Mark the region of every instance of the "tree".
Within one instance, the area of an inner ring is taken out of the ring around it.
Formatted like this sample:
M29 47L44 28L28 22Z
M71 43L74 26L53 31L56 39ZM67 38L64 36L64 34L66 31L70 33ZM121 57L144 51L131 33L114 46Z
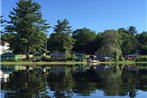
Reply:
M140 49L139 49L141 54L147 54L147 32L143 32L141 33L136 35L136 39L137 38L140 45Z
M135 36L137 33L137 31L135 27L133 26L131 26L127 29L129 30L123 29L125 28L120 28L117 30L118 32L121 36L122 43L121 46L122 53L125 54L135 53L138 52L138 46L139 48L138 44L139 45L138 41L135 37Z
M43 98L40 94L41 91L43 95L45 93L42 91L45 91L46 83L45 85L46 81L45 82L46 75L45 77L44 73L40 72L39 73L35 70L28 70L20 71L19 69L19 71L11 73L11 74L9 78L10 81L6 82L5 85L5 90L12 91L12 92L7 92L6 95L8 98L13 98L15 95L15 98L39 98L39 97ZM13 91L16 93L12 93ZM4 87L2 84L3 87L2 90Z
M143 32L141 33L136 36L138 39L139 43L144 44L142 45L147 45L147 32Z
M132 26L129 26L127 32L131 35L136 35L137 33L136 27Z
M98 52L106 55L110 55L115 56L113 57L117 60L119 60L119 56L120 57L122 53L121 48L121 37L119 33L117 31L113 30L107 30L103 32L102 35L101 47L102 48L98 49Z
M4 32L2 27L6 26L5 25L6 20L3 19L3 16L0 16L0 33L3 34Z
M94 50L90 50L95 48L88 48L93 46L90 46L95 42L97 35L96 37L96 32L93 31L87 28L81 28L83 29L79 29L75 30L72 34L72 36L76 41L76 43L73 50L76 51L83 51L89 53L93 52L91 53L93 53Z
M71 36L72 30L70 25L69 27L69 22L65 19L62 21L58 20L57 23L57 25L55 25L54 30L55 33L53 33L51 34L49 39L48 40L48 49L51 51L56 51L56 50L58 51L65 52L67 57L67 58L71 55L68 53L70 53L72 49L75 42L75 41Z
M9 33L5 33L1 34L1 40L2 40L6 41L11 42L11 41L14 37L14 35Z
M19 1L17 4L16 2L17 6L16 8L13 8L13 12L10 12L9 18L11 19L8 26L6 27L9 32L13 32L14 35L12 49L13 47L14 51L18 49L22 49L23 52L25 52L27 60L28 58L29 60L29 56L30 52L39 52L44 50L44 46L46 38L46 33L49 26L50 25L46 24L46 20L43 20L42 17L41 10L40 12L41 7L38 3L34 2L31 1L33 0L19 0Z

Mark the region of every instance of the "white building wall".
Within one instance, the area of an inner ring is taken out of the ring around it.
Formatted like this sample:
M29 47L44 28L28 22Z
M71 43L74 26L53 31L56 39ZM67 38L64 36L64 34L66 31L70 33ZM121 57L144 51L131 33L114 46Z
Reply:
M1 42L0 47L0 55L4 53L9 51L9 43L5 42Z

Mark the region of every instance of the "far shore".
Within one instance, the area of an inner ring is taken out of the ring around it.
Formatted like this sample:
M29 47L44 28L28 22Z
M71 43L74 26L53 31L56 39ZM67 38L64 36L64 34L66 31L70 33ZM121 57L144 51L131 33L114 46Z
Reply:
M85 61L81 62L71 61L64 61L66 62L58 61L44 62L32 62L26 61L24 62L1 62L1 64L8 65L20 64L21 65L66 65L81 64L89 64ZM92 65L105 64L147 64L147 62L141 62L127 61L113 62L109 62L111 61L107 62L101 62L91 63Z
M25 65L55 65L59 64L64 65L79 64L87 64L87 62L77 62L69 61L65 62L59 61L45 62L32 62L27 61L23 62L1 62L1 64L12 65L16 64Z

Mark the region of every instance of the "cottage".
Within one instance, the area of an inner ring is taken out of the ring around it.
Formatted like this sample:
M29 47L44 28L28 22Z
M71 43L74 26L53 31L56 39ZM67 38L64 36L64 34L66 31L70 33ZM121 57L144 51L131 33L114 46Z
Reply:
M3 53L1 56L1 61L6 61L4 60L9 61L17 61L18 59L18 58L14 53L8 52L7 53Z
M98 54L96 54L96 59L99 60L107 60L112 58L112 56L110 55Z
M0 40L0 55L9 51L9 43L5 41Z
M85 57L85 55L86 54L82 53L75 52L74 55L75 53L75 58L73 58L77 61L83 61Z
M54 51L56 52L52 52L51 55L50 53L52 60L65 60L66 56L64 52Z
M138 56L138 54L127 54L129 55L124 55L124 58L128 60L133 60L137 58Z

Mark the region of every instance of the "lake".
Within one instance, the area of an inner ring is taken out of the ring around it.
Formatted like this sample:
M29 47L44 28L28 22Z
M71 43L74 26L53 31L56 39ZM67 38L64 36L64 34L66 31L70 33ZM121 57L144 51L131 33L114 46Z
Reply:
M113 65L1 65L0 77L1 79L1 98L147 98L147 64L141 65L142 64L134 65L126 65L120 64L122 65L111 64Z

